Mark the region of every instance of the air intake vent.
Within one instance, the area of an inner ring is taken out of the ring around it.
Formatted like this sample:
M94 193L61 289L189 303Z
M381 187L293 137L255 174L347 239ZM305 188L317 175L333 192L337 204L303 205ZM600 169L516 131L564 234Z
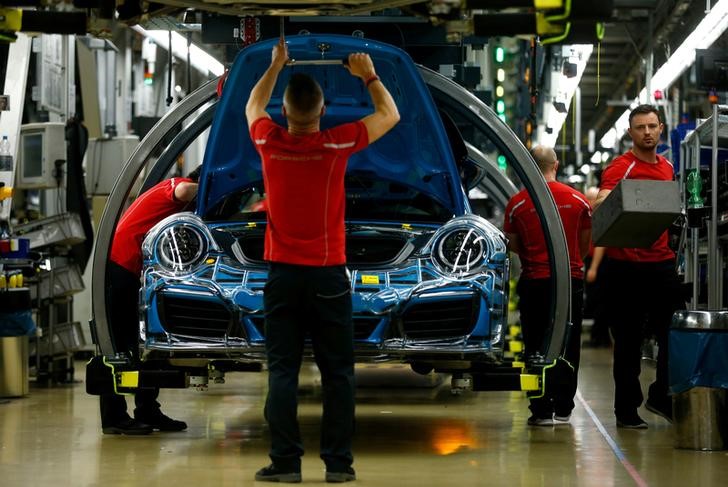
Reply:
M206 299L198 299L165 295L161 295L159 301L159 312L163 328L170 333L196 337L215 338L223 338L229 330L231 331L230 336L238 337L242 336L238 325L230 330L233 320L233 316L230 310L219 301Z
M354 340L364 340L369 338L383 318L374 316L361 316L353 318L354 330ZM265 336L264 317L252 316L249 318L261 336Z
M463 299L452 299L417 303L407 308L402 317L403 329L407 338L415 340L422 340L456 338L468 335L472 332L478 316L480 300L475 296Z

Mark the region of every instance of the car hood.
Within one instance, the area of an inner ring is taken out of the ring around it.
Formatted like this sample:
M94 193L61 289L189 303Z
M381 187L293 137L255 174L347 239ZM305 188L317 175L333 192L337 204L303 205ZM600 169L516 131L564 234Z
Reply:
M390 45L366 39L334 35L303 35L286 38L290 58L297 61L336 61L344 59L352 52L365 52L371 55L378 74L391 93L399 109L401 120L392 131L364 150L350 157L347 171L374 174L381 178L408 185L434 198L456 215L463 214L467 205L448 138L434 102L413 61L404 51ZM197 214L204 215L234 190L262 180L260 158L251 142L245 116L245 105L252 88L270 64L272 46L278 39L272 39L247 47L238 54L227 77L210 131L201 174ZM281 72L267 110L276 122L285 126L285 121L281 114L282 94L292 72L305 72L317 79L323 88L327 112L321 122L321 129L362 118L373 111L371 99L361 80L352 76L341 64L294 64Z

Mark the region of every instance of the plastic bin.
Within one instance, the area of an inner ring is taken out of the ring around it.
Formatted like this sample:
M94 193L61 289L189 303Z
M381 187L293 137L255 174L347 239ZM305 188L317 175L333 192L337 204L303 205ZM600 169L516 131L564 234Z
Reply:
M674 314L669 340L669 361L670 389L673 394L673 410L675 441L675 447L697 450L728 450L728 353L728 311L679 311Z
M28 336L12 336L10 337L0 337L0 397L19 397L27 395L29 390L29 371L28 367L29 349L29 341Z

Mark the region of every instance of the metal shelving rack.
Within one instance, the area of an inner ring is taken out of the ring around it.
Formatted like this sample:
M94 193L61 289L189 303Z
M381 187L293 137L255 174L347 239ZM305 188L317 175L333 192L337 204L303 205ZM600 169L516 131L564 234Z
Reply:
M700 169L700 151L704 148L711 148L710 182L711 200L708 204L711 213L706 220L707 230L707 249L705 245L705 237L700 237L700 230L696 228L690 229L689 245L685 250L686 278L693 282L693 296L690 305L691 310L698 310L700 285L700 253L707 254L707 269L708 309L717 310L723 308L723 277L724 247L718 236L719 217L718 212L718 162L719 150L728 148L728 105L714 104L712 115L697 125L696 129L687 135L681 144L681 160L685 161L681 170L681 183L685 183L685 175L689 169ZM687 191L684 191L683 202L687 208Z

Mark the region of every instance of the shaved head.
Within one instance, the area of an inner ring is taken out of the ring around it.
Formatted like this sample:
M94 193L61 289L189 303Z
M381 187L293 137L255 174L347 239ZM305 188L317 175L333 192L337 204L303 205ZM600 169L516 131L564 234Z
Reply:
M558 161L555 151L551 148L539 145L535 147L531 150L531 154L542 173L552 170Z
M321 116L324 101L322 89L316 80L306 74L300 73L296 73L291 76L284 94L284 102L285 114L288 119L300 124L306 124L314 121Z

